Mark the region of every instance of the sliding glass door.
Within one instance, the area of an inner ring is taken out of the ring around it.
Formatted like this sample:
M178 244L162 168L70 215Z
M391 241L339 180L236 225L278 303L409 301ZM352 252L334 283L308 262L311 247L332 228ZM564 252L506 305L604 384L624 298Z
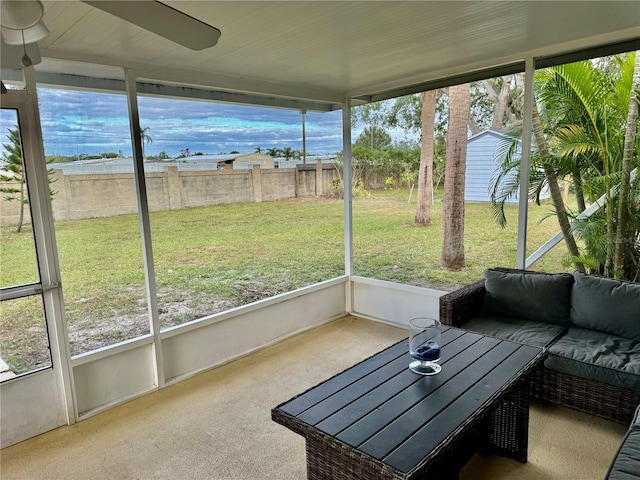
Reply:
M51 229L50 202L41 200L56 193L49 181L37 135L39 131L33 99L23 91L10 91L3 95L0 116L0 263L0 392L2 398L1 426L3 447L66 423L73 417L69 393L65 394L65 379L70 386L68 375L63 375L68 357L59 327L63 325L60 308L61 288L56 266L55 244Z

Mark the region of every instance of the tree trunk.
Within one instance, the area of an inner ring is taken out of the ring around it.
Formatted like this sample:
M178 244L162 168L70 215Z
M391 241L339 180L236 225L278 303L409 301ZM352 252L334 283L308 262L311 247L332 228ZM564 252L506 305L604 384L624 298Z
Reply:
M470 103L470 84L449 87L449 113L447 139L443 220L443 242L441 254L441 264L444 269L455 271L462 269L465 263L464 252L464 199L467 144L467 131Z
M613 265L614 276L621 279L624 275L626 246L630 240L628 237L628 218L630 183L630 176L633 165L633 159L635 140L638 127L639 106L636 94L640 88L640 52L636 52L635 63L626 128L622 164L622 175L619 194L618 213L618 219L616 232Z
M492 80L484 80L482 83L487 93L493 104L493 116L491 128L493 130L498 130L502 129L505 116L507 112L507 104L512 82L512 81L510 76L502 77L502 85L498 93Z
M20 181L20 204L19 219L17 227L17 232L20 233L23 225L24 219L25 194L25 183L24 170L22 173L22 177Z
M573 176L573 181L575 192L578 210L579 213L583 213L586 208L586 205L584 195L584 191L582 187L582 180L581 175L579 169Z
M418 182L417 207L415 218L415 226L426 226L430 225L430 217L432 201L433 187L433 167L434 145L434 131L436 96L436 90L421 93L422 106L421 121L421 147L420 162Z
M571 228L566 209L564 204L554 168L548 163L544 163L543 167L549 188L550 193L557 217L569 254L574 257L579 257L579 252L575 240L571 232ZM533 106L533 132L540 155L544 158L548 158L551 156L544 135L536 103L534 99ZM574 262L574 268L579 271L584 272L584 266L580 263Z

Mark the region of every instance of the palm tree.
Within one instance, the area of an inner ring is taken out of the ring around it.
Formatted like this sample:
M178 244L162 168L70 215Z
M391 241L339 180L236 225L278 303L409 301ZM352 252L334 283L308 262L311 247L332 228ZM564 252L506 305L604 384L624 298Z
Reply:
M263 152L262 148L260 146L256 146L258 147L255 147L254 152L260 154L264 153Z
M465 265L464 246L464 196L467 141L467 133L470 103L470 84L466 84L449 87L449 115L447 137L445 184L443 215L443 241L441 255L441 264L445 269L454 271L462 269Z
M620 184L627 118L632 95L633 69L635 62L635 53L615 58L599 67L590 62L579 62L554 68L552 81L545 83L542 92L547 103L553 104L552 112L564 106L567 111L562 119L568 121L557 128L555 135L560 156L582 162L581 179L583 190L586 184L593 201L600 196L604 196L604 207L594 219L594 223L603 222L604 231L595 232L588 224L580 223L577 232L585 242L587 255L584 259L592 269L610 276L626 276L621 272L614 272L614 259L617 213L618 204L615 200ZM637 122L632 129L637 130Z
M144 128L140 128L140 135L142 143L142 157L145 158L144 145L147 144L151 144L153 140L152 139L147 133L150 129L150 127L146 127Z
M421 145L420 164L418 178L418 183L417 206L414 222L416 226L425 226L430 225L431 220L430 215L432 201L433 183L434 139L436 104L436 90L421 93L422 106L421 117L422 132L421 139Z
M639 106L639 99L631 95L629 102L628 116L626 126L621 173L622 172L618 208L617 228L613 264L614 262L614 272L618 277L627 267L625 264L625 238L629 238L632 231L628 223L630 201L631 174L633 166L633 159L638 128ZM636 53L635 60L634 72L632 81L631 92L640 92L640 54Z
M280 149L276 148L268 148L266 151L267 155L268 155L274 158L279 157L281 153Z
M290 147L286 147L281 150L282 155L284 156L286 160L289 160L289 158L293 157L294 153L292 148Z
M571 227L567 211L565 207L558 183L557 174L552 164L548 160L552 157L543 132L540 118L537 107L534 101L533 112L533 132L539 153L542 159L542 166L556 214L567 248L571 256L575 258L579 256L578 248L574 237L571 232ZM584 268L580 262L575 261L574 265L577 270L584 271Z
M637 132L638 123L631 111L638 95L637 87L632 87L636 52L596 62L586 61L554 67L536 72L536 96L540 103L540 116L534 108L534 135L538 149L537 154L533 156L533 168L543 168L558 220L572 261L578 269L582 264L599 273L631 279L639 275L640 252L638 246L640 231L640 205L628 200L624 213L619 211L618 191L627 196L624 179L633 167L633 153L638 151L638 140L631 137L629 132ZM602 207L594 215L578 217L576 213L567 211L557 189L557 178L568 178L572 180L578 203L578 214L584 210L586 202L593 203L602 198ZM640 194L639 181L634 185L629 182L628 198L637 199ZM576 246L573 234L584 242L583 253ZM625 137L628 151L625 158ZM574 221L570 227L569 220L572 216ZM613 258L618 251L618 260Z

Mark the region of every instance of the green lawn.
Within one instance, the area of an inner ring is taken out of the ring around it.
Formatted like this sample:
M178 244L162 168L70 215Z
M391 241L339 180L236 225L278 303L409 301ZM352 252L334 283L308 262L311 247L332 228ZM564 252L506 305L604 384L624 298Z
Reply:
M161 326L168 327L341 275L344 271L343 220L343 202L338 200L319 198L270 202L224 205L151 213L151 223ZM465 226L466 268L460 272L447 272L440 268L442 204L439 196L433 208L431 227L414 228L415 194L411 204L407 204L408 190L373 191L368 196L356 197L353 202L354 272L358 275L422 286L449 289L480 279L484 269L491 266L514 266L516 251L517 206L507 206L508 227L504 230L495 225L487 204L466 204ZM149 332L138 218L134 214L115 217L55 222L62 275L66 314L72 350L76 354ZM42 346L46 339L41 310L35 303L3 302L0 326L0 356L19 372L43 363ZM8 227L1 229L0 246L1 283L8 286L38 278L28 225L21 234ZM554 217L539 223L551 210L548 206L531 206L529 216L529 242L531 252L558 231ZM563 245L558 245L535 269L553 271L562 270Z
M465 250L466 268L459 272L450 272L440 268L440 256L442 245L442 192L437 196L432 212L432 226L418 229L413 224L415 212L415 195L411 205L407 204L408 194L406 190L379 191L368 197L357 198L354 202L354 241L355 273L359 275L423 286L435 287L449 290L481 278L485 269L491 266L514 266L516 258L517 219L518 205L506 205L507 227L502 230L493 220L489 204L469 203L465 204ZM531 205L529 211L528 254L532 253L559 230L554 216L540 223L552 210L550 203L542 206ZM565 253L564 245L560 244L531 269L554 271L563 270L562 259Z

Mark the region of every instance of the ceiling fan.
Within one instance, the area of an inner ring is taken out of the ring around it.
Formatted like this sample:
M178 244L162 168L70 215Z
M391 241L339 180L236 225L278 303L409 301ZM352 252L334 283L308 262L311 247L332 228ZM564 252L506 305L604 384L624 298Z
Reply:
M220 30L159 1L146 0L110 1L98 1L82 0L86 4L115 16L192 50L201 50L216 45L221 34ZM49 32L42 20L44 8L40 0L0 0L1 12L0 20L3 54L11 54L10 48L5 51L5 45L16 45L22 47L20 63L24 67L37 63L39 59L36 42L46 37Z

